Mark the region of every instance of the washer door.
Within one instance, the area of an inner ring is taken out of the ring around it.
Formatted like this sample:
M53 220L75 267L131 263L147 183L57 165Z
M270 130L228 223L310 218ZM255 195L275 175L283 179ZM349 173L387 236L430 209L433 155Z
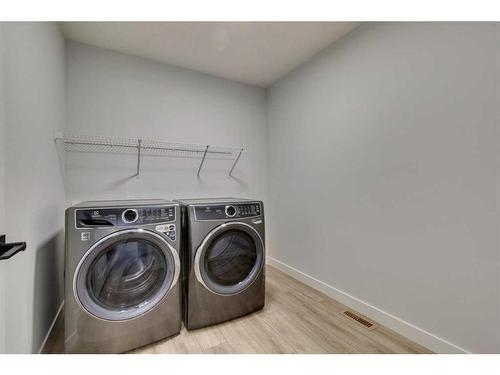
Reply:
M97 242L89 249L80 262L75 273L74 282L74 291L76 299L85 310L94 316L103 320L118 321L132 319L142 315L156 306L177 282L180 269L180 264L178 254L164 238L153 232L141 229L131 229L113 233Z
M197 250L194 263L196 277L207 289L214 293L225 296L237 294L250 286L260 273L264 262L264 244L258 232L248 224L237 222L231 222L219 226L210 232Z

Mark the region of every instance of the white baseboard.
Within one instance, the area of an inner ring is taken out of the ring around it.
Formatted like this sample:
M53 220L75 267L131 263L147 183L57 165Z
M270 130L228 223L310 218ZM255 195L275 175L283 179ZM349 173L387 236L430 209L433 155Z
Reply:
M60 314L61 314L64 304L64 300L63 300L51 324L43 341L38 351L38 354L40 354L43 350L52 331Z
M429 349L436 353L448 354L469 353L468 351L460 347L434 335L418 327L365 302L294 268L274 258L267 256L267 264L271 265L292 277L315 289L349 307L392 330Z

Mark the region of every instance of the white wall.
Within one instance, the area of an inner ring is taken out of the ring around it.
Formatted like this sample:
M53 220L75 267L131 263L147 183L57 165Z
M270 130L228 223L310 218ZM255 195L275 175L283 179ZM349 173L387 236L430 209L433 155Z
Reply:
M3 27L0 23L0 234L4 234L5 226L4 228L5 207L4 192L5 188L4 165L4 154L5 150L4 141L5 137L4 132L5 124L4 107L5 103L4 94L4 82L3 59L4 48L3 43ZM5 353L5 281L5 263L0 262L0 353Z
M2 270L5 278L5 305L0 317L5 317L5 352L37 352L54 318L63 297L63 259L64 191L53 138L54 132L63 129L65 120L65 68L64 39L57 25L53 23L5 23L0 25L3 31L5 125L2 149L5 157L4 185L5 191L5 230L9 241L27 241L27 250L11 258Z
M496 137L494 137L496 144L496 203L497 225L497 248L500 248L500 125L500 111L497 111L495 122L496 124ZM500 47L497 45L495 52L497 53L495 59L497 66L497 71L494 77L495 87L496 85L495 106L500 109L500 62ZM500 287L498 288L497 307L497 311L500 311ZM500 40L500 27L497 26L496 31L496 41ZM498 265L497 275L500 279L500 255L498 255ZM500 329L497 334L498 346L500 353ZM497 327L500 327L500 312L497 316Z
M498 125L498 63L495 59L497 24L448 23L372 23L363 25L273 86L268 94L269 158L269 210L270 255L292 267L472 352L499 352L499 326L494 325L499 315L499 261L495 199L495 130Z
M204 143L232 146L243 146L247 149L234 172L235 178L227 177L232 161L206 160L199 180L196 175L200 159L182 159L147 157L143 159L140 178L132 177L136 169L136 157L124 155L66 154L66 190L69 201L98 199L208 197L213 196L239 196L265 199L266 189L266 103L264 90L199 73L87 45L69 42L67 48L68 132L80 134L131 137L193 143Z

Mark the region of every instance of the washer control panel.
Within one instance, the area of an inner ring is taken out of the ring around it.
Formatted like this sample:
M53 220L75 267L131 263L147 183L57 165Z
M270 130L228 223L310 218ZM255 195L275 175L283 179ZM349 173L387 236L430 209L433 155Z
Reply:
M89 228L127 226L132 226L162 223L175 221L175 206L166 206L156 207L153 206L149 207L111 208L79 209L75 210L75 224L76 228Z
M231 204L231 203L220 205L202 205L194 207L195 215L195 219L199 221L206 220L219 220L237 218L247 218L259 216L261 215L261 207L259 202L252 202L250 203L245 203Z

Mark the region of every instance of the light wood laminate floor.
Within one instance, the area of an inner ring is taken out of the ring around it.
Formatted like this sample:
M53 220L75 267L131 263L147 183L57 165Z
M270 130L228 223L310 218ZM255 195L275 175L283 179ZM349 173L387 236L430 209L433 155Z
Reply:
M135 350L130 352L143 354L156 353L335 353L431 353L429 350L380 325L371 330L344 315L347 307L270 266L266 267L266 305L263 310L235 320L199 330L189 331L183 328L179 335ZM63 321L59 318L44 349L44 353L63 353Z

